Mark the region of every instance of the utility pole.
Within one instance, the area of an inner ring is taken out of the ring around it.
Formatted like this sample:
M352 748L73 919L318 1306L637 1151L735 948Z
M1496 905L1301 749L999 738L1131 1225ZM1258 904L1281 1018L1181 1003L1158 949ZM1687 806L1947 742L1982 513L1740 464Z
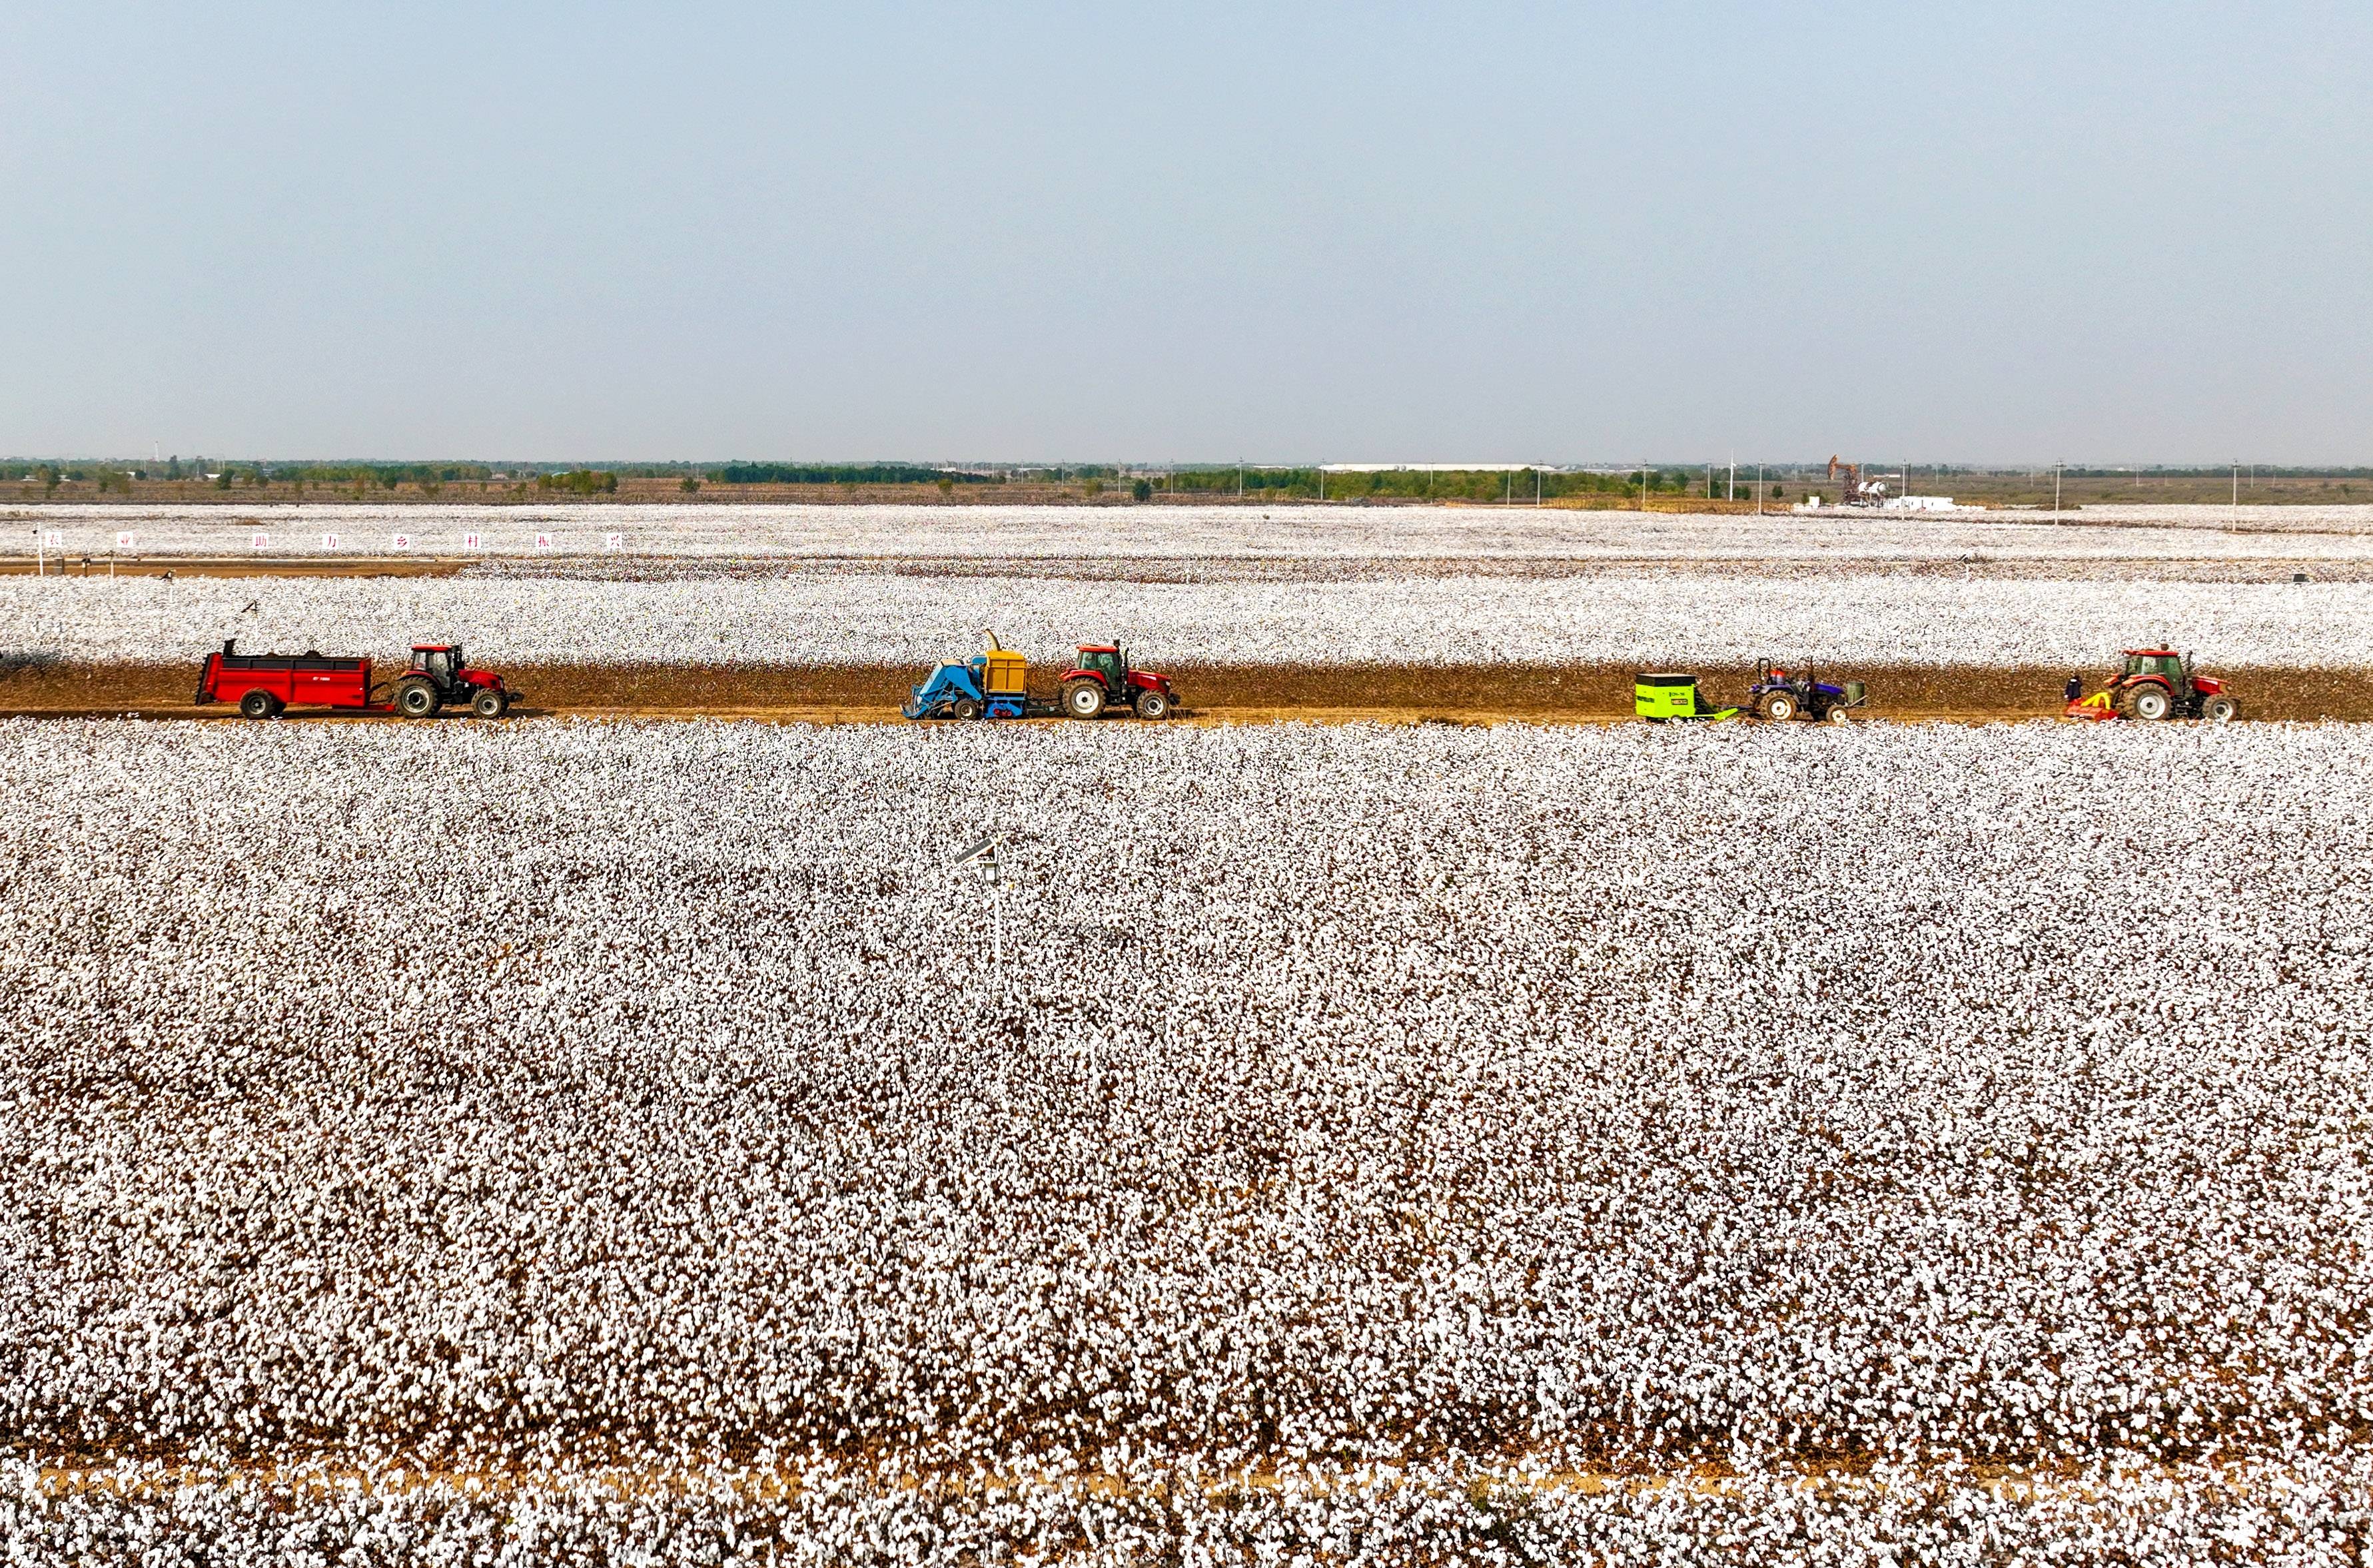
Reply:
M2238 524L2238 508L2239 486L2239 465L2237 461L2232 467L2234 472L2231 510L2231 521Z
M1542 481L1540 469L1537 466L1533 470L1536 482L1536 491L1535 505L1537 509L1542 504Z
M1736 465L1734 452L1729 459L1726 492L1726 500L1736 503Z
M1763 497L1764 484L1762 464L1758 464L1755 483L1757 512L1758 517L1763 515Z
M1317 466L1317 478L1318 498L1322 503L1325 499L1325 465Z
M1236 497L1241 501L1244 497L1245 490L1245 465L1240 462L1239 474L1239 485Z
M2062 506L2062 473L2065 463L2055 463L2055 481L2053 516L2055 522L2059 521Z

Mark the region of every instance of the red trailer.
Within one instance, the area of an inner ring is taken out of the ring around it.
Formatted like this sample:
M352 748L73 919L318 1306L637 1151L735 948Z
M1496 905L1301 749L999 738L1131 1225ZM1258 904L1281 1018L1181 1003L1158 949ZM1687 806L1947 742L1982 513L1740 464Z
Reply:
M311 650L300 655L238 655L234 640L226 641L222 651L206 656L194 699L199 706L219 701L236 702L248 719L269 719L292 705L349 709L371 708L372 662L368 658L331 658Z

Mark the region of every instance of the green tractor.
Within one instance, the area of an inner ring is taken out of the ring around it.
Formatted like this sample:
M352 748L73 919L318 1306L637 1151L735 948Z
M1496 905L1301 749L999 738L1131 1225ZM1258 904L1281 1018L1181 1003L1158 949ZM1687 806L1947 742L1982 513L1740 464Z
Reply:
M1635 715L1653 722L1709 720L1721 721L1737 718L1743 710L1735 707L1715 708L1701 703L1698 688L1699 677L1693 673L1653 673L1635 676Z

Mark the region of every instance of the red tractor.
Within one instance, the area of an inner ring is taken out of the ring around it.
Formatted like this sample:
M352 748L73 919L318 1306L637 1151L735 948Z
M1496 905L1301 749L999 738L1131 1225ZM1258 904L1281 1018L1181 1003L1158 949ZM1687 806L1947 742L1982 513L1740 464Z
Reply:
M1124 649L1110 645L1078 645L1079 663L1061 675L1062 709L1074 719L1090 720L1101 717L1109 706L1121 708L1146 720L1164 719L1178 704L1175 690L1165 674L1130 668Z
M415 719L434 717L444 705L467 706L481 719L500 720L518 695L507 688L497 673L467 666L460 645L413 645L410 668L395 683L392 707L403 716Z
M2222 680L2195 674L2190 657L2168 649L2125 650L2123 670L2111 676L2101 690L2088 696L2082 694L2080 683L2073 679L2066 717L2103 721L2116 718L2149 721L2183 718L2227 723L2238 716L2238 701L2227 692Z

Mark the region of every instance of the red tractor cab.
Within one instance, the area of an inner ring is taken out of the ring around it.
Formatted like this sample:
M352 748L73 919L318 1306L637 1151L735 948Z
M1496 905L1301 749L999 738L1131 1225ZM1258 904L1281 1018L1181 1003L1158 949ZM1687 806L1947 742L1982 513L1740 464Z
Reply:
M409 670L396 681L392 701L396 711L407 718L429 718L446 705L468 706L478 717L490 720L502 719L517 694L506 688L498 673L468 666L460 645L413 645Z
M2145 722L2181 718L2227 722L2238 716L2238 703L2219 679L2195 674L2190 656L2167 649L2124 649L2125 666L2109 679L2102 690L2088 696L2080 694L2067 705L2066 717L2099 720L2120 718Z
M1166 718L1179 700L1167 676L1157 673L1130 668L1124 649L1112 645L1078 645L1079 662L1060 676L1063 710L1072 718L1085 720L1100 718L1108 708L1118 708L1148 720Z

